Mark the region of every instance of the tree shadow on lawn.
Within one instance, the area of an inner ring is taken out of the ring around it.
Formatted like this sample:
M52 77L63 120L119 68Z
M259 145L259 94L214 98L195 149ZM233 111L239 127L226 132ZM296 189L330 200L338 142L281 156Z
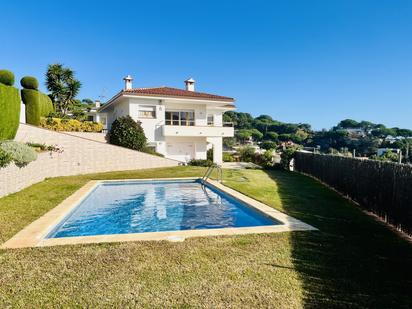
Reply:
M318 182L308 177L295 173L279 171L265 171L278 184L278 191L284 211L290 215L316 227L320 231L300 232L291 232L292 257L294 265L300 275L305 292L304 303L307 308L353 307L358 308L412 308L412 245L379 222L366 215L358 208Z

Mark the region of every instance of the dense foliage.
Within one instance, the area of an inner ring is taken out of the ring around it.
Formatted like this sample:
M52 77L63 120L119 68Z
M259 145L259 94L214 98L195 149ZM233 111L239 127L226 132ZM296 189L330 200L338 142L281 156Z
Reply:
M188 165L193 166L209 167L209 166L213 165L213 161L212 161L208 159L193 159L188 162Z
M0 140L10 140L14 138L16 134L19 125L20 115L20 99L19 92L17 88L13 87L14 80L14 76L12 72L5 70L1 70L0 73Z
M399 229L411 235L412 235L412 192L411 188L412 180L412 166L372 160L363 160L344 157L297 152L295 156L295 170L315 177L322 181L356 202L363 208L374 213Z
M247 144L251 142L258 144L263 150L276 149L283 150L286 144L288 145L293 144L311 148L323 153L351 153L355 152L357 156L371 156L376 155L378 148L392 148L401 149L404 158L404 162L411 162L410 157L408 160L408 155L412 150L412 130L397 128L388 128L381 124L377 124L367 121L358 121L350 119L343 120L330 130L326 130L316 131L312 130L310 125L303 123L298 124L286 123L274 120L269 115L262 115L255 118L247 113L235 112L231 111L224 114L224 122L233 122L235 127L235 138L224 138L224 147L231 148L237 144ZM384 160L390 160L394 158L383 157Z
M0 168L3 168L9 165L12 161L13 160L11 154L7 152L0 148Z
M50 97L34 88L35 85L38 84L36 79L31 77L24 77L21 82L21 85L26 88L21 90L21 96L26 108L26 123L34 125L39 127L40 123L41 117L45 117L54 111L54 107ZM30 87L28 88L24 86Z
M135 121L129 116L125 116L116 119L113 123L109 135L109 142L112 144L132 149L141 151L145 149L146 144L147 140L145 135L143 129L139 123Z
M45 118L41 118L40 121L39 126L48 129L56 131L77 132L101 132L103 128L102 124L94 122L88 121L81 121L74 119L64 119L49 117Z
M22 167L37 159L37 154L35 150L31 147L23 143L12 141L5 141L0 144L0 149L11 157L12 160L17 166Z

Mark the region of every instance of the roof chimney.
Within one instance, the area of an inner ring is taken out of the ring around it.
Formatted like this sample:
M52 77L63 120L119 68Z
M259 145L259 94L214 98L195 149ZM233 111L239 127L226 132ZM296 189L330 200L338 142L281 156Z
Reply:
M100 100L95 100L95 107L98 108L102 105L101 104Z
M190 79L185 80L186 90L189 91L195 91L194 84L195 84L195 80L192 78L188 78Z
M130 90L132 89L132 85L133 77L132 79L131 75L128 75L122 79L125 81L125 85L124 90Z

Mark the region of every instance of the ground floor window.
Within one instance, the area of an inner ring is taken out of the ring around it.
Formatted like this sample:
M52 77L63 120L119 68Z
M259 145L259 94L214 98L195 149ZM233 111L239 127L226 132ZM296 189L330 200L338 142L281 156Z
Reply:
M194 126L195 124L194 115L194 111L166 111L165 114L165 119L166 125L185 126Z

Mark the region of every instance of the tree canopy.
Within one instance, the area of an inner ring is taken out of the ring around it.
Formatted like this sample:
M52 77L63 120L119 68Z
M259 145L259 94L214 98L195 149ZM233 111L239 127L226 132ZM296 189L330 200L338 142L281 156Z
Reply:
M61 64L57 63L58 64L50 64L47 69L46 76L46 85L49 91L54 104L57 111L63 113L61 114L66 115L69 109L73 104L76 97L80 90L81 86L80 81L76 79L74 71L69 68L65 67Z

